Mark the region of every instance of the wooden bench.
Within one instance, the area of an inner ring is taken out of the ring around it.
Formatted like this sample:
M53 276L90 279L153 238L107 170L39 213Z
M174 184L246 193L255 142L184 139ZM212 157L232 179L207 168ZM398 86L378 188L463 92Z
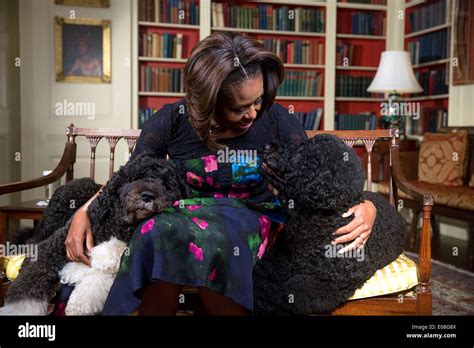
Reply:
M419 283L415 289L408 290L401 295L414 292L414 296L407 296L400 302L400 294L395 294L357 300L348 301L332 313L336 315L432 315L432 297L429 283L431 271L430 221L433 202L433 197L410 184L405 178L400 168L398 138L398 129L387 129L385 130L363 131L307 131L309 137L322 133L329 133L340 137L347 145L352 147L358 141L363 143L367 152L367 186L368 190L372 189L371 157L373 145L378 141L385 141L390 143L390 189L389 200L394 207L397 200L397 188L409 195L422 206L423 214L423 221L420 242L418 269L418 277ZM74 179L74 166L76 159L76 137L84 137L88 140L91 149L90 162L90 177L94 179L95 169L95 153L98 142L104 137L109 144L110 152L109 177L114 173L114 153L117 142L123 138L127 142L129 151L131 154L141 130L130 130L78 128L71 124L67 129L67 140L62 157L58 165L49 175L39 178L4 185L0 185L0 195L31 189L43 186L56 181L65 175L67 181ZM186 288L184 293L196 295L196 290L192 288ZM0 242L5 243L5 235L0 235ZM197 309L198 313L203 310L202 306ZM194 304L199 307L199 302Z

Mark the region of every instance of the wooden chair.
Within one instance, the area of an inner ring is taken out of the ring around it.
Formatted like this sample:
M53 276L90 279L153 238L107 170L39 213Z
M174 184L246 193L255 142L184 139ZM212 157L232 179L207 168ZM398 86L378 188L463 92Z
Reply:
M414 296L408 295L410 291L403 292L403 302L399 294L349 301L332 313L336 315L431 315L432 307L432 297L429 284L431 269L430 229L430 216L434 198L430 194L422 192L408 183L400 169L398 139L398 129L390 129L386 130L362 131L306 131L309 137L322 133L329 133L340 137L348 146L352 146L358 141L363 143L367 151L368 162L367 167L367 189L372 190L371 154L373 146L376 141L390 141L390 202L395 207L397 202L397 188L409 195L423 205L423 220L419 254L418 271L419 284L414 290ZM95 169L95 152L98 142L104 137L109 144L110 152L109 177L114 173L114 153L117 142L121 139L125 139L128 145L129 152L131 154L141 130L130 130L78 128L71 124L67 129L67 140L62 157L57 167L49 175L39 178L4 185L0 185L0 195L40 187L56 181L66 174L66 181L72 180L74 176L74 166L76 159L76 136L85 137L89 142L91 151L90 160L90 177L94 179ZM195 288L185 288L185 294L198 294ZM5 243L5 235L0 235L0 243ZM0 303L2 301L0 289Z

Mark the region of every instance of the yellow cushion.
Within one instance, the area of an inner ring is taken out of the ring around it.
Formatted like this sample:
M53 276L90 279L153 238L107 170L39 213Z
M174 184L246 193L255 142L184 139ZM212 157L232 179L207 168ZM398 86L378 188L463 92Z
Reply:
M397 259L385 267L379 270L360 288L356 290L354 294L349 300L360 299L390 294L410 289L418 284L417 271L417 264L402 253Z
M377 296L408 290L418 284L417 271L416 263L402 253L397 259L385 267L379 270L360 288L356 290L354 294L349 300L352 300ZM4 258L4 267L6 270L6 275L9 280L14 280L17 276L26 255L18 255L16 256L8 256Z
M3 268L5 269L5 273L7 278L12 281L13 280L17 277L20 269L25 258L25 255L14 255L12 256L5 256L4 259Z

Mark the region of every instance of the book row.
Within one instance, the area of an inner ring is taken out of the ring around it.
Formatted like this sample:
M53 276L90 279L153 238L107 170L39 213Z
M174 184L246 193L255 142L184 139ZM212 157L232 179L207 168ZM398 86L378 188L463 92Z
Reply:
M335 130L373 130L377 129L378 118L375 113L366 112L358 114L335 114Z
M140 91L145 92L171 92L184 93L184 72L182 68L163 68L147 65L140 65Z
M325 24L325 11L318 9L300 8L302 7L291 9L287 6L276 6L272 4L239 5L229 2L213 2L211 6L212 26L219 27L227 27L252 29L273 30L303 32L324 32Z
M423 89L422 95L430 95L447 94L449 90L448 75L447 68L443 67L441 68L432 69L424 71L416 71L415 75L420 85Z
M407 119L406 126L405 130L407 135L418 135L420 136L427 132L437 132L440 128L447 127L448 123L448 117L447 110L441 109L439 110L422 110L422 116L418 119L412 119L414 118Z
M336 97L379 97L379 95L377 94L367 92L367 89L371 82L374 77L366 76L358 76L340 75L336 75Z
M351 34L362 35L373 35L380 36L385 35L385 18L382 12L376 12L372 13L358 11L351 14Z
M352 60L354 55L355 45L354 45L350 43L342 42L341 40L337 40L336 45L336 65L347 65L346 62L350 65L352 64Z
M323 80L323 74L319 72L315 71L288 71L288 69L285 73L285 79L279 88L278 93L279 96L322 96Z
M293 114L297 119L306 131L307 130L318 130L320 126L322 118L323 110L322 108L318 108L308 112L297 112Z
M139 56L152 57L177 58L179 59L182 58L183 38L184 40L182 33L175 34L171 34L165 33L161 34L153 32L154 33L149 33L143 32L140 37L139 48Z
M264 47L266 49L278 55L284 63L293 64L324 64L323 55L323 43L310 40L290 40L267 38L258 40Z
M138 15L139 21L155 22L160 23L171 23L180 24L199 25L199 0L140 0L139 2Z
M425 5L415 9L408 14L408 33L413 32L419 31L444 24L449 22L449 11L447 11L447 4L452 0L439 0L439 1L428 3Z
M448 55L448 31L446 29L419 37L417 39L409 41L407 44L407 49L411 55L412 64L419 64L436 60L445 59Z
M139 114L138 123L138 128L141 129L142 129L144 125L154 113L158 111L157 109L151 108L146 108L144 109L140 109L138 110Z

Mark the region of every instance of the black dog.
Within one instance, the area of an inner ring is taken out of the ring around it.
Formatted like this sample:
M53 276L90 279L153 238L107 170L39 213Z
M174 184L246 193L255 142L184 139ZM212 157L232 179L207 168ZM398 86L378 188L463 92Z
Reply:
M342 304L378 270L397 258L401 253L404 234L404 223L395 209L380 195L363 191L364 175L360 162L354 151L337 138L330 135L319 135L300 145L285 145L274 149L267 155L263 166L264 174L287 209L290 218L285 230L278 235L275 242L254 267L254 290L255 314L310 314L330 312ZM377 217L371 233L364 247L356 252L337 255L338 248L330 243L336 236L332 234L339 228L349 223L354 217L341 217L349 208L363 202L368 196L377 208Z
M120 168L112 177L105 187L103 191L91 204L88 209L88 215L96 246L115 238L127 245L134 230L139 222L165 209L178 199L190 197L190 189L181 177L172 162L157 158L150 154L142 154ZM58 281L58 273L68 262L66 253L65 242L72 218L67 223L56 230L51 236L38 244L38 259L33 261L27 257L17 278L13 282L5 300L5 305L0 312L4 314L19 314L42 315L46 314L47 306L54 293L54 287ZM61 216L52 216L45 218L45 221L61 221L64 211L60 211ZM50 231L49 226L43 226L43 231ZM89 187L91 182L86 182Z

